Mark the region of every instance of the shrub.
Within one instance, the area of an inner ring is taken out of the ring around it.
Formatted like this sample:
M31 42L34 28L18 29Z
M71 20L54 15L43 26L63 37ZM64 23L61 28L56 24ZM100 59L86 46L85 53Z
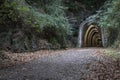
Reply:
M100 25L104 26L104 28L105 26L109 33L108 37L109 35L108 39L109 37L109 44L112 45L113 45L115 40L119 40L120 32L119 33L120 27L120 16L119 18L120 14L119 16L120 12L120 5L119 7L120 3L120 0L109 0L106 4L106 6L104 6L104 10L103 11L100 15ZM118 44L120 44L119 42Z
M0 35L1 41L0 39L1 48L5 48L3 46L8 49L10 50L11 48L16 51L20 50L21 51L27 51L35 49L38 47L37 43L37 41L38 43L40 38L44 38L48 41L54 45L55 45L55 43L60 45L60 47L67 44L63 44L67 42L67 36L71 33L68 21L66 17L65 16L64 11L61 0L39 0L41 1L35 0L30 0L32 1L24 0L2 0L1 2L4 4L0 5L0 17L1 15L0 22ZM50 36L47 36L46 33L49 33ZM2 42L6 42L6 46L4 43ZM53 34L55 35L52 35Z

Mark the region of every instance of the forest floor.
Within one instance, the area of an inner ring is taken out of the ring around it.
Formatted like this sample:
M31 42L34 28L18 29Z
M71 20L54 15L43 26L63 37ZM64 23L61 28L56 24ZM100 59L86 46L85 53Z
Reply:
M118 59L113 59L107 56L104 55L106 54L102 54L105 52L105 49L99 48L85 48L81 49L77 49L59 50L54 51L52 50L48 50L50 51L44 50L35 52L27 53L22 53L16 54L18 53L12 53L12 54L8 52L5 53L7 56L6 60L0 64L1 68L0 71L0 80L120 80L120 60ZM1 65L3 65L5 66L1 66ZM23 64L20 63L25 63ZM16 66L13 66L14 65ZM11 66L13 67L10 67Z

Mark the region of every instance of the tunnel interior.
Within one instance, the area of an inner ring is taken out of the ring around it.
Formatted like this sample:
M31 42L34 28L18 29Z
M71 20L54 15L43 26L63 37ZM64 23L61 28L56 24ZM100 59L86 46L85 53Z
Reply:
M82 37L83 41L83 47L102 47L102 39L101 28L100 27L93 24L89 25L83 29L84 33L83 31L83 39Z

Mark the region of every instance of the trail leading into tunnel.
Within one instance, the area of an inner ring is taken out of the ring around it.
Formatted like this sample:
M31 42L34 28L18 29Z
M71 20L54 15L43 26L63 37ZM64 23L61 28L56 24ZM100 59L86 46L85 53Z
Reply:
M0 80L81 80L81 76L83 75L83 71L85 74L87 71L82 65L86 63L92 62L95 59L101 59L100 55L99 54L99 53L101 49L90 48L86 49L88 48L84 49L72 49L61 51L59 51L55 54L54 54L47 56L42 57L38 59L32 61L28 63L22 65L9 68L0 70Z

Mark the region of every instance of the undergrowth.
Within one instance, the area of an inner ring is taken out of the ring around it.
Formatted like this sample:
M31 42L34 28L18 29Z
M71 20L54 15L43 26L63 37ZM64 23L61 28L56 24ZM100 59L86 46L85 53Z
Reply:
M0 48L2 49L16 51L27 51L39 49L41 46L41 44L39 44L39 40L47 40L43 42L45 47L43 48L53 48L54 45L55 47L54 48L65 48L68 39L67 38L71 33L71 31L70 26L66 17L65 16L64 11L64 7L61 0L51 0L53 1L45 0L38 0L40 1L34 0L29 1L27 0L1 0L0 10L0 14L1 18L0 19L0 41ZM57 46L58 44L60 46ZM52 35L53 34L55 35Z

